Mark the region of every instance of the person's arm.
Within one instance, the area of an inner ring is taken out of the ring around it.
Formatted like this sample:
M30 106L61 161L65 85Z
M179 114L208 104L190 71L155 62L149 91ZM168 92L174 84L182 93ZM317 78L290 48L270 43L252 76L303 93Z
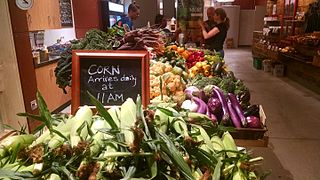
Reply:
M203 23L201 22L198 24L201 26L202 32L204 39L208 39L214 36L220 32L220 30L216 27L215 27L208 32L207 32Z
M204 39L208 39L214 36L220 32L220 30L216 27L213 28L213 29L208 32L204 29L202 29L202 32Z

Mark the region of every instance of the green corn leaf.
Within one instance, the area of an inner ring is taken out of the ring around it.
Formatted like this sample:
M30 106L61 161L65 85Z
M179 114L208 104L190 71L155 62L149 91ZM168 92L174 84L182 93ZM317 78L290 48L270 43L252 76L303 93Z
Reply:
M134 175L137 169L136 166L130 166L126 172L125 171L125 176L120 180L127 180L131 179Z
M162 112L168 116L174 117L172 116L174 116L173 112L165 108L159 107L156 108L158 109Z
M49 130L51 132L53 128L52 125L52 120L53 122L51 115L51 114L48 108L46 103L41 94L38 90L36 94L39 110L39 112L42 119Z
M71 180L75 180L75 179L72 173L64 166L62 167L61 168L63 173Z
M158 170L157 162L150 158L149 159L149 164L152 164L150 170L151 174L151 178L149 179L153 179L157 176ZM153 164L152 162L153 160Z
M170 139L167 135L161 132L157 131L158 134L163 143L161 145L161 150L163 150L169 157L172 161L177 167L181 172L185 178L189 180L193 180L192 172L190 168L186 162L185 163L184 159L181 154Z
M219 180L220 178L222 163L220 159L219 158L217 165L216 165L214 170L213 177L212 179L215 180Z
M102 103L95 98L88 90L87 92L88 94L91 102L95 105L97 110L102 117L108 122L112 129L113 129L117 130L118 128L118 127L108 112L104 107Z
M188 151L190 154L194 156L194 158L196 158L201 164L205 164L212 168L216 166L217 160L218 159L204 150L199 148L193 148L193 149Z
M86 121L85 120L87 130L89 135L92 137L93 137L95 133L94 133L90 127L89 123Z
M45 122L44 118L43 120L41 116L37 115L35 115L27 113L17 113L18 116L26 117L31 118L35 120L42 121L40 122Z
M65 140L65 141L69 141L67 137L63 135L60 131L53 129L52 128L52 132L56 134Z
M27 172L17 172L9 170L0 169L0 179L5 179L5 178L9 179L22 180L29 179L27 180L39 179L37 178L33 178L35 177L31 174L33 173Z
M39 132L44 129L45 125L46 124L42 124L40 125L33 130L32 133L33 134L35 134Z
M76 131L78 136L81 136L81 131L82 133L83 128L85 128L86 124L85 120L81 125Z
M176 179L166 174L162 173L167 179L168 180L176 180Z

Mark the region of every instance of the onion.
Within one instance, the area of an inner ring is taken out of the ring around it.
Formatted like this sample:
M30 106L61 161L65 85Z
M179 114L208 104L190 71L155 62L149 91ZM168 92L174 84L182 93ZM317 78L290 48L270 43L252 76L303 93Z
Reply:
M186 96L191 99L194 95L194 93L198 93L201 91L195 86L190 86L186 88L184 92L185 92Z
M198 104L193 101L189 100L186 100L182 103L181 108L184 109L188 110L192 112L197 112L198 108Z
M247 118L246 116L247 123L247 127L252 128L262 128L262 124L261 123L260 118L253 116L248 116Z

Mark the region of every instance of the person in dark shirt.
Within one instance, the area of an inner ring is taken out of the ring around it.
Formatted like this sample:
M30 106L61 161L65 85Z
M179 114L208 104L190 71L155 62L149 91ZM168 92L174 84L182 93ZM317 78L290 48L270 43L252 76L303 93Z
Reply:
M219 9L216 9L213 18L214 16L214 20L216 23L215 27L208 32L206 30L205 26L203 22L198 23L201 27L203 36L206 41L206 48L220 53L223 58L224 56L224 54L223 45L227 35L227 32L229 28L229 19L226 14L226 13L222 8L217 8Z
M213 30L213 28L216 24L214 20L214 18L215 8L213 7L209 7L207 10L207 14L208 20L205 21L204 24L207 31L208 33L212 28Z
M140 13L140 8L137 4L133 3L135 4L130 4L128 8L128 15L122 18L115 23L115 25L117 25L121 27L124 27L126 31L133 30L133 20L135 20L139 17ZM128 28L130 29L126 29L126 25Z
M167 26L167 22L164 16L165 15L157 14L155 18L155 23L154 27L157 28L163 29L164 28Z
M161 30L162 31L167 34L170 34L171 33L169 29L166 28L167 24L167 20L166 20L164 15L158 14L157 14L155 18L155 23L152 27L152 28L156 28Z

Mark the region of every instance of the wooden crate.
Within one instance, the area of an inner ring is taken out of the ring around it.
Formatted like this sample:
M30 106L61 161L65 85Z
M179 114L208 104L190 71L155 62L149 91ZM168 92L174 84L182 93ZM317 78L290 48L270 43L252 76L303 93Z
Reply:
M256 140L263 139L265 136L265 134L267 131L268 130L266 126L266 116L264 112L263 108L260 104L259 110L260 109L259 115L260 113L260 119L263 125L263 127L262 129L250 128L235 128L237 129L233 132L230 132L230 133L234 139L251 140Z
M319 67L320 67L320 55L315 55L317 56L314 56L313 60L312 65ZM319 50L318 52L320 52Z
M268 136L265 136L261 139L254 140L244 139L235 139L235 142L237 146L244 147L266 147L268 146L269 138Z

